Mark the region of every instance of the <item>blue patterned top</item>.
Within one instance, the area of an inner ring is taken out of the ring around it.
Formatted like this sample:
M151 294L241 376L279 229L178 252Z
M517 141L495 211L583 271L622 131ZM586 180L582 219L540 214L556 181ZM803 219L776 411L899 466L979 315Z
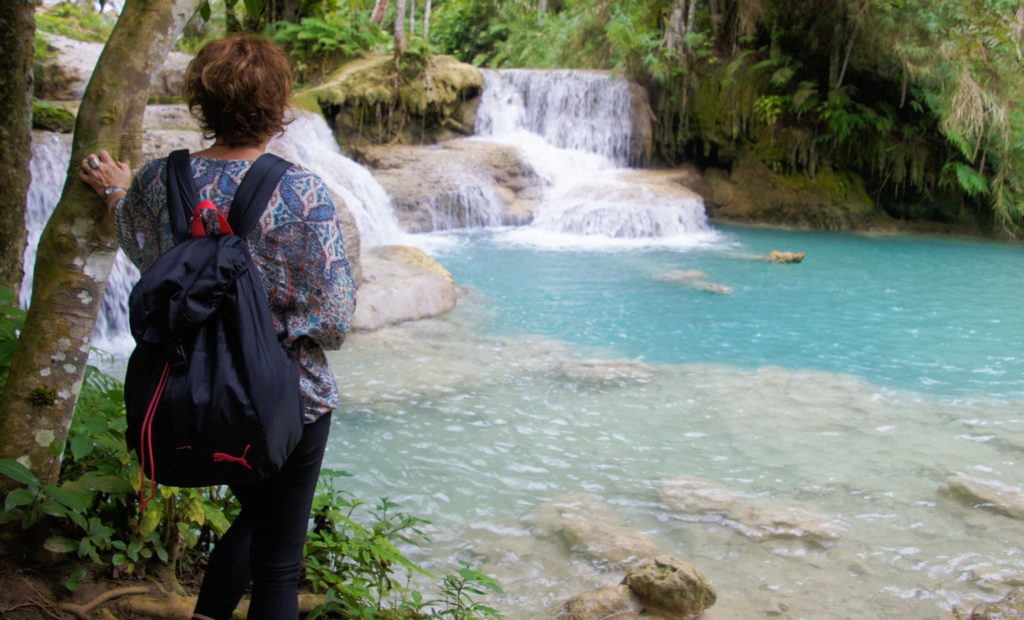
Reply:
M309 423L338 406L339 394L334 375L327 362L323 349L338 349L343 342L355 309L355 288L330 192L320 177L294 164L281 180L256 228L245 237L254 262L262 276L277 333L286 351L300 365L300 388L305 408L305 421ZM114 217L120 246L138 268L143 271L175 244L167 211L167 182L166 157L146 163L135 177L128 192L118 203ZM192 156L191 166L199 200L212 200L227 217L232 199L251 162L246 160L223 160ZM208 233L219 233L216 219L204 219Z

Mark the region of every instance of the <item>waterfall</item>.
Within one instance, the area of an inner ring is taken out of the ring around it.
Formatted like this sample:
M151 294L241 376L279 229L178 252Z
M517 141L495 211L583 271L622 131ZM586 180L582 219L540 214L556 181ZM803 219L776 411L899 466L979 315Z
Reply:
M509 233L512 237L537 241L542 235L547 243L563 244L580 238L671 242L688 244L710 234L702 199L679 185L627 168L632 137L631 92L628 82L621 77L612 79L605 73L563 70L551 71L523 70L484 70L485 88L477 114L477 135L471 139L513 145L546 184L544 196L529 227Z
M320 116L296 111L294 122L289 125L284 136L274 139L268 149L311 170L321 177L332 191L344 200L358 226L362 246L407 242L407 235L401 229L394 215L389 196L367 169L341 154L330 130ZM46 222L59 200L67 174L71 152L70 136L43 132L33 132L33 154L30 163L31 182L26 202L26 225L28 237L24 263L25 274L20 297L21 306L27 307L31 298L32 276L39 239ZM124 351L131 348L127 308L128 296L139 276L138 271L119 250L106 289L94 336L94 347L110 351Z
M554 70L550 71L508 69L504 70L484 70L485 88L477 115L477 134L484 136L494 136L524 130L541 137L548 143L559 148L598 154L621 168L628 164L632 130L631 115L631 96L629 84L623 77L612 79L606 73L569 70Z
M367 246L398 243L406 237L395 217L390 198L387 193L366 168L342 154L329 127L320 115L302 111L294 111L294 121L288 125L285 134L272 140L267 149L285 158L302 165L322 178L331 190L344 201L356 222L362 245Z

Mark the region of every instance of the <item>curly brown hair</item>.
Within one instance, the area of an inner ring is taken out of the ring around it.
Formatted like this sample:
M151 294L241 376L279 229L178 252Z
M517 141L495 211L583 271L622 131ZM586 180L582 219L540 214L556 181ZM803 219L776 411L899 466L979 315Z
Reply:
M205 45L191 62L186 71L184 83L184 96L190 110L201 124L205 138L230 146L249 146L261 143L275 134L283 133L285 124L284 113L292 92L293 79L288 61L282 50L265 39L250 35L238 35L212 41Z

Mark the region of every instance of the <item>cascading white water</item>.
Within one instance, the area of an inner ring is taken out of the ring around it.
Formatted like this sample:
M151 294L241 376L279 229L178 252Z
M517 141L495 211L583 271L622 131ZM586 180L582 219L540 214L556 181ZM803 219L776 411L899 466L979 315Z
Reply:
M611 79L607 74L582 71L484 70L485 88L477 114L477 135L473 139L513 145L548 186L531 227L513 232L509 236L528 242L562 245L574 238L650 241L655 240L689 243L709 233L703 201L693 193L663 183L660 191L650 191L647 180L623 167L628 163L632 133L630 85L623 78Z
M271 143L270 150L313 171L323 178L333 192L344 200L360 231L361 244L365 246L404 242L408 237L400 228L394 215L389 196L367 169L341 154L330 130L320 116L297 111L295 121L289 125L286 134ZM67 174L71 150L70 137L37 131L33 137L33 154L30 166L32 178L26 204L26 222L28 241L24 262L25 274L20 301L23 307L27 307L30 301L33 270L39 237L47 220L58 202ZM128 296L139 276L138 270L119 251L107 285L94 338L94 346L107 351L123 351L131 347L127 309Z
M554 70L550 71L508 69L504 70L484 70L485 88L477 115L477 135L499 136L521 129L540 136L554 147L598 154L620 167L628 165L632 130L631 117L631 97L629 83L623 78L611 78L606 73L569 70Z
M322 117L316 114L302 111L294 111L294 121L288 126L284 136L273 139L268 148L272 152L302 165L320 176L335 194L342 198L356 222L360 235L361 244L367 246L397 243L406 238L395 216L389 195L365 167L342 155L330 129Z

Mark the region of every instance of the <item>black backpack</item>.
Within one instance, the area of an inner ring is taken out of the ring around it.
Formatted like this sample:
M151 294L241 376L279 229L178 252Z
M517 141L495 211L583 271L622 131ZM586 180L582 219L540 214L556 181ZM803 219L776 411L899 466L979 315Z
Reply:
M227 221L209 200L198 204L187 149L168 156L168 209L176 244L144 272L129 296L130 329L137 345L129 359L125 381L128 448L137 450L145 476L155 483L186 487L256 482L274 473L283 465L302 434L303 421L297 364L287 356L277 338L260 275L250 255L243 237L255 227L277 185L291 163L267 153L253 163L235 194ZM217 212L224 235L206 236L199 213L211 208Z

